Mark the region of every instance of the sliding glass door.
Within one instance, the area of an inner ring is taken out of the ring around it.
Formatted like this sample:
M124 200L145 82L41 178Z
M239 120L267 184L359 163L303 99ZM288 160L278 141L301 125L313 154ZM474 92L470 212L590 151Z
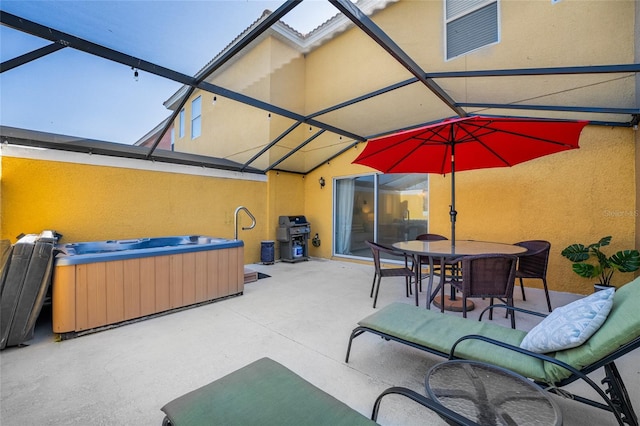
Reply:
M355 177L336 178L334 200L334 256L371 257L371 252L364 242L368 240L390 245L398 241L414 239L420 234L428 232L428 174L373 174Z
M338 255L357 256L366 256L370 251L365 242L366 240L375 241L375 219L374 215L375 197L375 175L364 176L336 179L336 190L334 206L334 228L335 232L334 239L334 253Z

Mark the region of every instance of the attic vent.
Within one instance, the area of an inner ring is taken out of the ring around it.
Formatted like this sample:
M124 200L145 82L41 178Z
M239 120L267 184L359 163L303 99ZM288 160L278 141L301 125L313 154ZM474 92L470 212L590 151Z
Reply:
M497 0L445 0L446 54L446 61L482 47L499 42L498 15L498 5Z

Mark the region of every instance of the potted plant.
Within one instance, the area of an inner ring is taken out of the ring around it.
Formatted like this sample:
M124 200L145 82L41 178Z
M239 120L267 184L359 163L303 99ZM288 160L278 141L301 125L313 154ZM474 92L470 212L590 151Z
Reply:
M621 250L609 257L602 252L601 248L609 245L612 238L611 236L606 236L596 243L585 246L582 244L573 244L565 248L560 254L573 262L573 271L580 276L587 278L598 278L598 282L594 284L596 290L606 287L611 287L611 280L615 271L626 272L633 272L640 269L640 252L637 250ZM590 262L586 262L591 259L595 259Z

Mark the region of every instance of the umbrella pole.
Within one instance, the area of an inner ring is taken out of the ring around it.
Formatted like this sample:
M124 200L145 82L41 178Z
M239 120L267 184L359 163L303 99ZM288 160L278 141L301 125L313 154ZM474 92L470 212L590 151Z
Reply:
M451 244L455 247L456 238L455 235L455 224L456 220L457 212L455 208L455 142L452 142L451 147L451 202L450 209L451 231Z

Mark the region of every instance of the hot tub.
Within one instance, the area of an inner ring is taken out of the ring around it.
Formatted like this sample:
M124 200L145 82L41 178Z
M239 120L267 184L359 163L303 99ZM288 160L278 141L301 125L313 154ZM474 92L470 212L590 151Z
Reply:
M54 265L52 299L53 317L53 331L66 338L187 307L200 305L244 293L244 245L242 241L196 235L60 244L55 247L61 252L55 257Z

